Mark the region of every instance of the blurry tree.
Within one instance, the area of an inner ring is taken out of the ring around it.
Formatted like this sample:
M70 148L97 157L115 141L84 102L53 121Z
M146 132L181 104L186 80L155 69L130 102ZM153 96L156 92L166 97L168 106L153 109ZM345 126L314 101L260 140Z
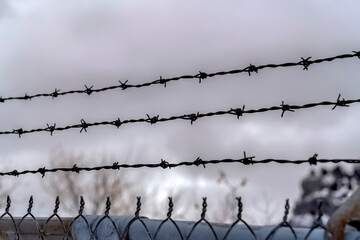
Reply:
M311 170L306 178L304 178L301 184L302 190L302 194L296 205L293 209L293 216L292 221L295 225L302 226L310 226L313 220L316 216L318 204L322 201L322 211L325 215L325 218L329 217L351 194L358 185L360 178L360 168L355 168L352 173L348 173L339 166L332 169L327 169L323 168L318 172Z
M275 205L271 198L264 192L263 191L260 198L258 197L253 201L254 205L254 211L256 211L263 217L260 219L255 219L256 224L265 225L269 225L274 224L276 213L280 212L279 211L279 207Z
M237 204L236 198L240 196L240 189L246 185L247 184L247 180L246 178L235 184L230 181L227 176L225 172L221 170L219 173L218 180L217 178L217 183L225 187L225 192L222 205L221 210L217 209L216 215L214 216L214 220L218 222L231 222L235 220L233 219L236 219L238 205ZM219 202L222 199L218 199Z
M225 193L222 206L217 209L217 215L215 215L215 221L222 222L233 222L237 218L238 208L238 204L236 200L237 197L241 197L242 194L240 192L242 188L246 186L248 180L245 178L236 183L231 182L224 171L220 171L217 183L225 187ZM243 213L244 218L250 221L254 224L259 224L263 225L272 224L273 219L275 215L277 208L273 205L268 196L264 192L259 199L259 196L253 201L254 205L252 211L257 211L259 216L264 216L260 219L257 219L249 215Z
M111 171L101 170L86 173L82 172L78 174L71 172L59 172L47 176L48 180L46 184L46 188L50 194L60 196L61 205L64 210L72 214L79 208L79 200L80 196L84 196L85 204L85 210L87 214L104 214L106 196L110 196L112 204L111 207L111 213L121 215L132 215L136 206L135 183L129 180L128 175L125 171L117 170ZM67 153L63 151L57 151L52 154L50 163L51 167L68 167L77 164L77 166L87 166L96 164L101 165L111 165L108 157L103 156L100 162L93 159L89 159L83 155L77 154ZM126 154L128 155L126 159L130 159L130 154Z

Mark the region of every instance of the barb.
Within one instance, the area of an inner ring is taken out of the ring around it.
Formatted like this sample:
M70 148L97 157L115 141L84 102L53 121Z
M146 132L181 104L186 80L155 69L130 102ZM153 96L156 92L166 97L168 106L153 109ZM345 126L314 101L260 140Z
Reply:
M136 84L128 84L128 80L124 81L126 82L119 81L119 84L97 89L93 88L93 86L89 87L85 85L85 89L64 91L62 93L59 89L55 88L55 91L50 93L40 93L32 95L25 94L24 96L14 97L0 97L0 102L4 103L5 101L16 100L30 100L34 98L47 97L55 98L71 94L84 94L89 95L110 90L117 89L125 90L131 88L138 88L147 87L158 84L166 86L167 83L174 81L185 80L198 79L199 83L200 83L205 79L217 76L220 76L232 74L247 73L251 76L251 73L256 73L260 70L268 68L282 68L287 67L302 66L304 70L308 70L310 65L315 64L326 62L330 62L337 59L343 59L352 58L356 57L360 59L360 51L354 51L349 54L344 54L336 56L313 60L309 57L305 58L301 57L301 61L297 62L290 62L278 64L273 64L273 63L255 66L256 65L251 64L245 68L211 73L207 73L199 71L199 73L192 75L184 75L176 77L168 78L162 78L160 75L159 79L153 81Z
M90 127L107 125L111 125L117 128L125 124L142 123L147 123L151 125L161 122L164 122L178 120L184 120L188 121L192 124L197 120L201 118L208 117L226 115L234 115L238 118L246 114L250 114L261 113L271 111L281 111L281 118L287 110L293 112L296 110L301 109L306 109L313 108L319 106L335 106L331 109L334 110L338 106L343 107L347 107L351 104L360 102L360 99L348 100L344 99L340 100L340 94L336 101L326 101L314 103L310 103L302 105L292 105L284 104L284 102L279 106L273 106L265 108L253 109L245 110L245 105L241 108L231 108L228 110L222 110L214 112L198 113L200 112L168 117L161 118L157 115L152 117L146 114L147 118L131 119L121 121L120 118L112 121L92 122L94 123L87 122L83 119L81 119L80 124L69 125L64 127L55 127L57 126L56 122L52 127L47 124L47 127L28 130L21 128L10 131L0 131L0 135L11 135L9 134L17 135L20 137L25 134L28 134L38 132L50 132L51 137L55 131L63 131L71 129L80 129L80 133L87 132Z
M244 151L244 157L239 159L235 159L227 158L223 159L205 160L199 157L192 161L188 161L176 163L170 163L162 159L159 163L154 163L144 164L140 163L132 164L120 164L117 162L115 162L111 165L107 165L92 167L78 167L76 163L73 167L51 168L47 168L43 167L36 170L22 170L24 171L14 170L6 172L0 172L0 176L18 176L28 174L40 174L44 177L46 173L63 172L71 172L79 174L81 172L85 171L114 170L126 169L131 168L131 169L146 168L155 168L168 169L184 166L194 166L198 167L201 165L204 167L210 164L237 163L245 165L264 164L272 163L285 164L302 164L317 165L317 163L340 163L340 162L352 164L360 164L360 159L317 159L318 154L314 154L310 159L299 160L271 159L271 158L260 160L254 160L255 156L247 157Z
M349 105L347 105L346 100L344 98L340 99L341 98L341 94L340 93L337 99L337 102L336 103L332 109L333 110L338 106L345 107L349 107Z

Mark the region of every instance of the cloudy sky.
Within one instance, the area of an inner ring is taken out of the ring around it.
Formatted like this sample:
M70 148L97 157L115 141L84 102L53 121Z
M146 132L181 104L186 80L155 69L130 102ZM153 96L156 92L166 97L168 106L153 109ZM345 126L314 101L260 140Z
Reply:
M165 78L183 75L243 68L251 64L258 65L270 63L297 62L303 57L322 58L360 50L360 3L356 1L309 1L294 2L285 0L267 1L185 1L181 0L141 1L50 1L0 0L0 96L4 97L53 92L55 88L63 90L85 89L84 85L100 88L126 81L131 84L153 81L161 76ZM21 136L11 135L0 135L0 170L5 171L48 166L49 155L56 149L96 156L106 153L116 157L119 162L127 160L122 158L130 150L133 154L132 162L159 162L162 158L170 162L193 161L199 156L204 159L241 158L244 151L257 158L306 159L318 152L320 158L360 158L360 152L360 106L354 104L348 108L339 108L330 112L331 107L321 107L288 113L281 119L281 112L271 112L247 115L239 119L233 116L219 116L201 119L191 124L181 120L151 125L142 123L125 125L117 129L111 126L93 127L80 134L79 129L57 132L52 135L45 133L35 133ZM359 99L360 74L359 59L354 58L309 66L309 71L303 71L302 67L262 70L250 77L246 73L208 78L200 84L195 79L168 83L166 88L160 85L122 91L118 89L91 95L69 95L55 99L39 98L28 101L8 101L0 105L1 130L44 128L47 123L63 126L79 123L81 118L89 122L136 118L158 115L165 117L190 113L224 110L245 105L249 109L279 105L284 101L289 104L302 104L327 100L335 101L340 92L345 99ZM234 183L246 178L249 182L241 191L245 204L251 205L253 200L265 193L281 208L286 197L294 201L300 194L299 181L309 172L309 166L295 166L271 164L258 166L248 166L224 164L203 169L194 167L159 171L147 171L155 184L168 187L180 183L202 191L200 195L214 196L216 180L222 169ZM39 187L46 178L6 178L19 186L13 193L14 197L39 193ZM141 169L132 175L134 179L141 178L142 174Z

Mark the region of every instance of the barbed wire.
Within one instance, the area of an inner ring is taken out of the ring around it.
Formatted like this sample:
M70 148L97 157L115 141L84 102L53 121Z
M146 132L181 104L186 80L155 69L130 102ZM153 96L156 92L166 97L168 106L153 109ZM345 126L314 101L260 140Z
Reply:
M304 70L308 70L309 66L313 64L321 63L326 62L330 62L336 59L345 59L357 57L360 59L360 51L353 51L353 54L343 54L336 56L325 58L311 60L311 56L306 58L301 57L301 61L297 62L292 62L277 64L268 64L260 65L256 66L251 64L245 68L226 71L221 71L212 73L208 73L200 71L196 74L192 75L183 75L178 77L166 78L162 78L160 75L160 78L154 81L137 84L128 84L128 80L124 81L126 82L119 81L119 84L101 88L94 89L93 86L88 87L86 84L85 89L62 91L56 88L53 92L49 93L40 93L32 95L28 95L27 92L24 96L12 97L0 97L0 102L4 103L5 101L16 100L30 100L36 98L42 97L46 97L57 98L57 97L71 94L85 94L90 95L94 93L97 93L115 89L120 89L124 90L132 88L139 88L146 87L159 84L166 86L166 84L173 81L197 79L201 83L203 79L219 76L227 75L231 74L248 73L250 77L252 73L256 73L260 70L268 68L278 68L298 66L302 66Z
M169 169L184 166L202 166L206 169L206 165L220 164L225 163L239 163L244 165L265 164L271 163L286 164L302 164L307 163L311 165L317 165L317 163L339 163L360 164L360 159L317 159L318 155L319 154L315 154L311 157L307 159L297 160L275 159L270 158L261 160L254 160L255 156L248 157L244 151L244 157L239 159L233 159L229 158L221 159L209 160L205 160L198 156L194 161L188 161L176 163L170 163L163 159L158 163L147 163L125 164L119 164L119 162L115 162L111 165L107 165L92 167L80 167L75 164L71 167L66 167L48 168L44 167L33 170L14 170L6 172L0 172L0 176L18 176L28 174L41 174L43 178L47 173L64 172L68 172L79 173L83 171L91 172L89 171L110 170L132 169L145 168L156 168Z
M106 208L104 214L96 217L87 215L84 216L85 202L82 196L80 196L80 207L76 217L63 219L58 213L60 206L60 198L56 197L53 213L49 218L38 219L32 214L33 202L33 196L30 197L27 213L22 218L16 218L10 212L11 200L8 195L5 211L0 217L0 221L3 231L10 240L12 236L16 240L27 237L27 235L36 236L41 239L45 236L63 237L63 239L77 238L88 239L104 239L112 238L121 240L124 239L166 239L170 236L180 239L189 239L197 233L197 239L220 239L224 240L239 239L249 239L244 236L259 240L264 239L274 239L274 235L282 229L289 228L292 233L285 236L292 236L287 239L298 239L302 234L304 240L310 239L310 235L317 229L322 229L327 235L331 234L322 222L322 218L321 201L318 208L318 217L314 219L313 226L309 230L305 228L293 228L287 220L290 210L289 200L286 199L284 216L282 221L275 227L270 226L254 227L250 225L242 218L243 204L240 197L236 198L238 208L235 221L231 224L215 224L210 222L206 219L206 215L208 206L206 196L202 200L202 206L200 218L197 222L183 222L173 220L172 213L174 206L173 200L170 196L166 218L162 221L146 218L140 216L141 206L141 197L137 197L135 216L131 217L110 216L111 204L110 197L106 197ZM35 225L35 230L28 228L28 224ZM141 227L134 227L138 223ZM166 222L168 222L168 226L164 227ZM242 226L237 224L240 222L244 225Z
M156 123L163 122L178 120L184 120L188 121L192 124L198 119L206 117L225 115L234 115L238 118L246 114L250 114L266 112L271 111L282 111L281 116L282 117L286 111L293 112L299 109L306 109L315 107L320 106L333 106L332 110L339 106L342 107L349 107L349 105L355 103L359 103L360 99L349 100L341 99L341 94L340 94L335 102L327 101L320 102L314 103L310 103L302 105L290 105L283 103L279 106L274 106L266 108L253 109L245 110L245 105L241 108L230 108L230 110L222 110L214 112L202 113L194 113L168 117L160 118L159 115L152 116L152 117L147 114L147 118L132 119L122 120L119 118L115 120L111 121L94 122L92 123L87 122L83 119L81 119L80 124L76 124L70 125L63 127L56 127L56 122L52 125L47 124L47 127L28 130L24 130L23 128L15 129L11 131L1 131L0 135L7 135L14 134L20 137L24 134L39 132L50 132L51 136L56 131L62 131L72 129L80 128L80 132L86 132L89 127L104 125L112 125L118 128L124 124L137 123L148 123L152 125Z

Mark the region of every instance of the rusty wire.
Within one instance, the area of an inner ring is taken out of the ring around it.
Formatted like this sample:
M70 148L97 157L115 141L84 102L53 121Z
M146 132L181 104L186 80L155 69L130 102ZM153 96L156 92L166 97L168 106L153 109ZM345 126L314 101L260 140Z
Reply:
M198 156L194 161L181 162L177 163L170 163L163 159L161 159L160 163L147 163L125 164L119 164L119 162L115 162L111 165L98 166L94 167L80 167L76 164L71 167L51 168L47 168L43 167L36 170L14 170L6 172L0 172L0 176L18 176L28 174L41 174L43 178L47 173L62 172L68 172L79 173L85 171L114 170L118 170L132 168L132 169L145 168L156 168L169 169L178 167L183 166L203 166L204 168L208 165L227 163L237 163L245 165L264 164L272 163L285 164L304 164L317 165L317 163L339 163L360 164L360 159L317 159L318 154L314 154L311 158L300 160L272 159L271 158L260 160L254 160L255 156L247 157L244 151L244 157L237 159L229 159L231 158L212 160L204 160Z
M178 120L183 120L190 121L191 125L197 120L201 118L208 117L226 115L234 115L238 118L246 114L252 114L273 111L281 111L281 117L283 117L285 112L293 112L299 109L307 109L319 106L333 106L332 111L337 107L348 107L354 103L359 103L360 99L348 100L341 98L341 94L339 94L336 101L326 101L301 105L291 105L283 103L279 106L273 106L265 108L251 109L246 110L244 105L240 108L231 108L227 110L222 110L214 112L198 113L200 112L167 117L160 118L159 115L151 116L147 114L147 118L132 119L122 120L119 118L111 121L93 122L92 123L88 122L83 119L80 120L80 124L76 124L60 127L55 123L52 125L47 124L47 127L28 130L22 128L14 129L10 131L0 131L0 135L7 135L14 134L20 137L24 134L28 134L38 132L49 132L52 136L55 131L63 131L71 129L80 129L80 132L87 132L88 128L96 126L111 125L118 128L124 124L139 123L147 123L151 125L161 122L164 122Z
M111 223L106 229L117 236L115 237L120 240L133 239L130 229L137 222L141 223L142 228L136 228L136 231L142 231L147 237L147 239L160 239L160 233L163 231L169 233L174 237L176 236L183 240L190 239L194 232L201 226L202 229L207 228L207 233L217 240L219 239L223 240L230 239L230 232L234 230L235 226L240 222L244 224L251 235L251 239L261 239L256 233L255 229L250 225L241 217L243 209L243 205L240 197L236 198L238 205L237 219L232 224L222 225L224 230L218 231L215 224L206 220L207 205L206 198L203 198L201 214L200 219L195 222L188 222L185 224L190 231L186 230L182 222L173 220L171 216L174 206L173 199L169 197L169 205L166 218L162 221L158 221L150 219L146 222L144 217L140 217L141 205L141 198L137 197L135 216L127 222L126 226L118 226L115 222L114 217L109 214L111 207L111 202L108 196L106 200L106 209L104 215L100 216L96 219L91 220L88 216L83 215L85 203L83 197L80 197L80 209L77 216L72 218L65 224L63 219L58 214L60 203L59 197L56 198L54 212L51 216L45 220L45 224L40 224L40 220L31 213L33 205L33 197L30 198L28 210L26 214L20 218L15 218L10 212L11 200L8 196L5 213L0 216L0 224L3 224L2 221L6 221L5 216L9 219L14 231L13 234L16 240L23 238L20 226L26 219L34 222L38 233L38 238L42 239L53 234L49 226L50 221L59 223L61 227L61 234L63 234L63 239L69 239L72 235L72 228L77 220L81 219L86 229L82 233L88 233L91 239L99 239L106 238L98 231L106 218ZM284 216L282 222L273 228L267 235L265 239L274 239L274 235L281 229L285 227L290 229L293 235L293 239L298 239L296 231L287 220L290 208L289 201L286 200ZM315 228L321 228L328 233L327 228L321 222L322 213L319 206L319 217L314 220L313 227L307 233L303 239L307 240ZM164 223L168 221L175 227L171 228L167 227L164 231ZM243 239L244 236L232 234L231 239ZM151 229L147 224L152 224Z
M87 87L89 86L84 85L85 89L76 90L62 91L56 88L53 92L49 93L41 93L32 95L28 95L27 92L24 96L12 97L0 97L0 102L4 103L5 101L16 100L30 100L36 98L42 97L46 97L57 98L57 97L71 94L85 94L90 95L94 93L97 93L115 89L120 89L124 90L132 88L140 88L158 84L166 86L167 83L174 81L196 79L201 83L205 79L217 76L230 75L228 74L248 73L250 77L252 73L256 73L260 70L268 68L278 68L298 66L302 66L304 70L308 70L310 65L320 63L326 62L330 62L336 59L345 59L357 57L360 59L360 51L353 51L353 54L342 54L337 56L319 59L311 60L311 56L306 58L301 57L301 61L297 62L290 62L278 64L267 64L255 66L256 65L251 64L245 68L226 71L222 71L211 73L207 73L200 71L199 73L191 75L183 75L178 77L166 78L159 77L159 79L149 82L142 83L138 84L128 84L128 80L123 82L119 80L119 84L102 88L95 89L93 86Z

